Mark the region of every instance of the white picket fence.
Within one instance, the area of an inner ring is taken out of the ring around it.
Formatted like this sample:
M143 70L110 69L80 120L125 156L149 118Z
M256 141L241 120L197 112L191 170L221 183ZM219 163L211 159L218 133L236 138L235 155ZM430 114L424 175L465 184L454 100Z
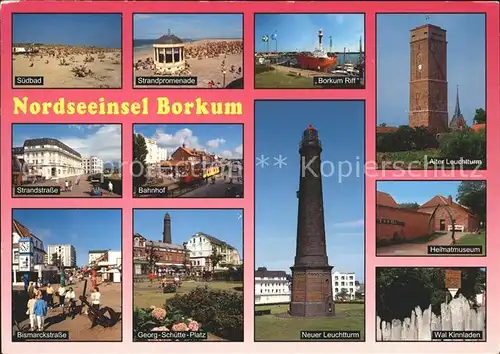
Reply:
M410 317L403 320L393 320L390 322L383 321L377 315L377 328L376 335L377 341L432 341L431 333L434 331L482 331L483 333L481 341L485 339L485 331L486 319L485 308L482 306L476 310L472 309L468 300L460 294L448 304L444 303L441 304L441 316L437 316L432 312L431 307L423 311L418 307L413 310ZM466 341L473 341L470 338Z

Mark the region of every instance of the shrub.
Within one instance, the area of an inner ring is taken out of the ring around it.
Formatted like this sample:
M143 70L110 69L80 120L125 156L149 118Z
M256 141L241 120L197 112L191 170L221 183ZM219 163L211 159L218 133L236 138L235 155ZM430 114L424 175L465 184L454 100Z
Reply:
M163 293L175 293L177 289L177 287L173 284L167 284L167 285L163 287Z
M235 292L219 290L212 290L207 287L199 287L182 296L178 295L166 302L167 311L175 312L177 311L186 315L203 324L203 330L230 341L243 341L243 296Z
M388 133L381 133L377 134L376 144L377 146L377 152L393 152L430 149L437 148L438 142L435 136L428 132L427 128L421 127L412 128L408 126L401 126L396 131Z
M484 129L480 130L482 131L476 132L468 130L464 131L458 131L447 135L442 138L440 142L440 147L443 157L450 159L454 159L465 158L483 161L482 168L486 168L486 134Z

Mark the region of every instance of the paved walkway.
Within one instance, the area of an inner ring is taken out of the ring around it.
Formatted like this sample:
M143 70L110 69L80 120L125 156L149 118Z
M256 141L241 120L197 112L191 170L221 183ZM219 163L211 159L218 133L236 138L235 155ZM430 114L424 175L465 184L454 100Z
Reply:
M209 183L190 192L184 194L179 197L186 198L225 198L227 188L234 188L234 192L241 194L243 191L243 186L242 182L238 182L234 181L231 184L226 180L220 179L216 179L216 183L214 184ZM227 197L230 198L235 198L233 197Z
M399 256L428 255L428 246L437 246L452 245L451 232L448 232L426 243L405 243L386 246L377 248L376 253L377 256ZM457 240L469 233L465 232L455 232L455 239Z
M61 194L57 195L49 196L52 197L91 197L90 193L91 187L90 181L87 181L87 175L81 175L79 185L75 184L77 176L74 176L65 178L49 180L33 184L28 184L24 185L25 187L38 186L61 186ZM117 194L111 193L103 188L102 190L102 197L121 197ZM71 191L64 191L65 181L72 182L73 187ZM30 198L43 197L48 197L45 195L17 195L16 193L16 197L26 197Z

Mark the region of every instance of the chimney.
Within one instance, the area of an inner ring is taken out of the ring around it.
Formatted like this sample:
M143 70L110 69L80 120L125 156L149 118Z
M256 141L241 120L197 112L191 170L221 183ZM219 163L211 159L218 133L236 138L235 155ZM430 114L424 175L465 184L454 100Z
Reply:
M448 205L452 205L453 203L453 199L451 195L448 196L448 202L447 200Z
M171 244L172 243L171 236L171 221L170 216L167 212L164 217L164 222L163 239L163 243Z
M183 148L187 147L186 146L183 142L182 147Z

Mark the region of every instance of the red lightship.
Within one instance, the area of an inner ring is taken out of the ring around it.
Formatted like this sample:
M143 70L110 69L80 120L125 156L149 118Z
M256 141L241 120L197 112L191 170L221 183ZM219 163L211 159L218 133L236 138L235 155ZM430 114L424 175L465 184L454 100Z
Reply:
M297 54L296 58L299 64L302 69L307 69L314 70L325 71L329 68L335 66L337 62L337 58L334 54L331 58L327 53L322 46L323 32L321 29L318 32L319 47L312 52L302 52Z

